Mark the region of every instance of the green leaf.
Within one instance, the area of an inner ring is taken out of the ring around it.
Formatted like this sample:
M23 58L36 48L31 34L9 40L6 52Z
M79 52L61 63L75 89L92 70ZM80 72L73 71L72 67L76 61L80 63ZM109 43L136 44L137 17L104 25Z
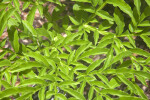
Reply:
M107 88L109 87L102 82L100 81L91 81L89 82L91 85L95 85L101 88Z
M70 46L79 45L85 45L91 42L84 40L75 40L70 42L66 45L72 45Z
M100 16L102 19L106 19L110 21L114 21L113 17L109 15L109 13L103 10L99 10L101 11L96 12L96 15Z
M150 1L149 0L145 0L146 2L149 6L150 8Z
M7 89L0 92L0 99L5 98L3 97L8 97L14 95L18 93L25 93L32 92L36 91L39 87L18 87L20 88L16 87L12 87L12 88Z
M91 3L91 0L71 0L73 1L82 2L86 2Z
M88 100L92 100L94 93L93 95L94 91L94 90L93 86L91 86L89 91L88 94Z
M100 64L105 60L103 59L99 59L101 60L98 60L94 62L90 65L88 67L86 71L87 74L92 71L97 67L101 65Z
M116 100L144 100L146 99L136 97L130 96L122 96L117 99L113 99Z
M73 24L78 25L81 23L75 18L71 16L69 16L70 19Z
M100 41L99 44L98 43L97 47L102 48L103 48L112 43L113 41L113 39L106 39L108 40Z
M144 11L141 16L140 21L141 23L146 17L150 16L149 10L150 8L150 6L148 7L149 6L145 7Z
M99 2L99 0L91 0L93 6L96 7Z
M112 60L113 54L113 49L112 46L107 54L107 57L105 61L102 69L99 70L104 70L110 66Z
M117 8L115 8L114 17L114 19L117 25L116 30L117 33L120 34L123 32L125 24L124 23L124 18L119 9Z
M148 98L145 94L143 90L136 84L135 83L135 87L137 91L137 92L143 99L147 99L148 100Z
M109 83L111 89L113 89L119 86L120 86L120 84L117 79L113 78L112 78Z
M144 21L137 25L139 26L143 27L142 26L144 27L145 26L150 26L150 21L146 20L147 21Z
M105 20L100 24L99 29L100 30L102 31L110 28L114 23L111 21Z
M9 60L5 59L1 60L0 61L0 67L9 66L11 65L11 62Z
M73 59L75 53L75 49L74 51L72 51L68 57L68 61L67 59L68 63L67 61L68 65L69 65Z
M150 73L142 71L132 71L137 75L138 75L147 79L150 79Z
M99 34L98 31L95 31L94 34L94 40L95 46L97 43L99 38Z
M30 4L30 2L24 2L22 10L25 10Z
M18 11L21 13L20 9L20 5L19 0L13 0L13 2Z
M1 3L0 5L0 9L4 9L9 5L7 4Z
M133 46L135 48L136 48L135 41L131 35L127 35L129 36L127 36L130 42ZM127 33L129 34L129 32Z
M5 28L7 24L7 22L9 18L10 17L11 17L13 13L14 13L16 9L12 8L10 9L6 12L2 18L0 23L0 27L1 31L0 32L0 37L4 31Z
M132 82L125 78L125 76L117 74L119 75L116 76L118 76L120 80L124 83L133 91L137 90L135 88L135 86Z
M105 54L109 51L107 50L109 49L103 48L96 47L98 48L91 49L83 53L79 58L80 59L81 59L88 56L92 55Z
M150 37L142 35L140 36L146 44L148 48L149 47L150 49Z
M20 72L28 69L32 69L34 67L43 67L43 64L42 64L38 62L34 62L36 61L32 62L29 62L23 63L20 65L16 67L11 69L10 72L14 73L15 72Z
M37 7L41 17L43 18L43 9L44 9L42 5L38 5Z
M104 94L108 94L120 96L128 96L128 94L120 90L112 89L105 89L101 90L101 93Z
M141 12L141 10L140 12L141 2L140 0L134 0L134 4L136 7L138 14L139 16Z
M86 81L82 81L84 82L80 83L80 86L78 90L81 95L82 93L83 95L84 91L86 85Z
M43 74L44 74L43 76L40 72L40 76L36 76L40 79L47 80L53 81L52 82L56 81L55 78L58 78L52 75L50 75L46 74L46 76L44 71ZM46 68L45 70L47 70Z
M75 60L79 57L82 52L83 52L88 48L89 48L92 43L89 43L89 44L81 46L77 49L75 55L74 60Z
M33 25L34 18L37 7L35 4L31 9L28 15L27 14L27 19L26 20L31 24L29 25Z
M59 71L59 76L63 78L61 79L67 80L71 80L70 76L69 76L64 73Z
M15 11L14 15L18 22L21 23L21 18L20 14L16 11Z
M26 53L24 54L30 57L32 57L36 59L36 61L39 61L43 63L47 66L49 66L49 63L45 57L38 53L34 52L28 52L30 53Z
M109 82L106 76L105 76L101 74L97 73L96 75L109 87L110 87Z
M32 85L38 84L45 85L48 83L46 81L41 79L35 78L29 78L31 79L27 79L20 83L19 86L23 86Z
M63 45L69 43L69 42L75 40L73 39L80 35L80 33L75 33L77 34L71 34L66 37L65 38L62 43L61 45Z
M70 88L64 88L60 87L60 88L68 93L76 98L80 100L86 100L83 95L76 91Z
M130 51L124 51L114 57L112 63L112 64L118 61L119 60L123 59L125 57L131 56L132 54L132 52Z
M58 93L54 95L59 98L61 99L59 100L69 100L65 97L67 96L62 95L64 94ZM45 99L41 99L39 100L43 100Z
M22 20L22 22L27 29L32 33L32 35L36 37L37 35L36 31L32 25L27 21L26 20Z
M59 85L60 86L65 86L63 85L69 86L67 85L75 86L81 83L77 82L71 81L62 81L64 82L60 82Z
M31 92L27 93L23 95L22 95L15 100L21 100L29 98L33 93Z
M39 90L38 94L39 100L45 100L45 87L43 87Z
M4 86L5 89L13 87L7 82L8 81L2 80L1 79L0 84Z
M114 6L118 6L120 9L131 17L133 23L136 24L136 22L133 15L133 11L132 11L130 6L123 0L107 0L106 2L113 5Z
M19 38L17 29L14 33L14 35L13 46L16 53L19 51Z
M132 51L130 52L135 53L142 56L149 57L150 56L150 52L149 54L148 52L138 48L133 48L135 49L129 49L129 51Z

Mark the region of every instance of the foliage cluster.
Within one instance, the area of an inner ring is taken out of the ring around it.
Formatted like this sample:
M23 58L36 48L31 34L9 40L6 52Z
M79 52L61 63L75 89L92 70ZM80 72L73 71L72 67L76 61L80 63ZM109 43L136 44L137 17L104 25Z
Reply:
M56 100L113 100L111 99L120 100L148 100L148 97L144 93L139 84L147 86L146 80L150 80L150 55L149 51L150 45L150 0L69 0L71 1L63 0L7 0L0 0L0 37L6 28L9 37L0 41L0 49L2 50L0 54L0 99L5 100L13 98L17 100L52 100L52 98ZM37 28L33 27L33 22L35 18L35 13L37 9L39 11L41 18L45 18L47 20L41 27ZM46 3L53 3L55 7L52 13L49 13L49 6L42 6ZM29 8L29 12L25 21L21 17L21 12ZM136 39L139 38L142 40L142 45L137 45ZM20 41L28 39L33 42L26 44ZM13 49L4 47L8 41ZM21 9L19 1L23 1L23 6ZM146 48L141 48L144 44Z

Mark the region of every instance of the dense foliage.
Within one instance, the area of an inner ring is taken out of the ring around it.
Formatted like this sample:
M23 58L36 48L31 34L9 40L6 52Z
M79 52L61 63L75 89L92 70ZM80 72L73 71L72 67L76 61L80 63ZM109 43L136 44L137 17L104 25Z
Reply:
M5 29L8 33L8 37L0 41L0 88L0 99L7 100L14 98L16 100L71 100L110 100L114 99L119 100L148 100L148 97L147 97L139 84L148 87L147 80L150 80L150 55L149 51L150 45L150 0L68 0L13 0L0 0L0 37L3 33ZM38 10L42 19L46 20L44 24L40 27L34 27L33 25L36 10ZM21 17L21 13L28 9L29 11L27 17L24 21ZM55 6L53 11L50 13L49 3ZM11 48L3 48L7 42L11 44ZM32 41L26 44L22 40ZM20 1L23 2L23 7L20 7ZM138 38L140 42L137 41Z

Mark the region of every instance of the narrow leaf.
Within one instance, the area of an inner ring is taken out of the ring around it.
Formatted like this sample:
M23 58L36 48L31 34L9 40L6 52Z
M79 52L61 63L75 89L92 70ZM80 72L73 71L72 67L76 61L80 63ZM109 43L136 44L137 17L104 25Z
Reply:
M125 24L124 23L124 18L119 9L117 8L115 8L114 17L115 21L117 25L116 31L119 35L120 34L123 32Z
M150 37L142 35L140 36L149 48L150 48Z
M101 60L98 60L94 62L90 65L88 67L86 71L87 74L93 70L97 67L101 65L100 64L105 60L103 59L99 59Z
M17 29L14 33L14 35L13 46L16 53L19 51L19 38Z
M27 21L23 20L22 22L25 26L32 34L33 36L37 36L37 34L33 26Z
M27 17L27 21L31 24L29 25L33 25L34 18L37 7L35 4L31 9Z
M62 88L61 86L61 89L67 92L76 98L82 100L86 100L83 95L76 91L71 89L72 88Z
M27 79L20 83L19 86L24 86L37 84L46 85L48 83L46 81L41 79L35 78L30 78L32 79Z

